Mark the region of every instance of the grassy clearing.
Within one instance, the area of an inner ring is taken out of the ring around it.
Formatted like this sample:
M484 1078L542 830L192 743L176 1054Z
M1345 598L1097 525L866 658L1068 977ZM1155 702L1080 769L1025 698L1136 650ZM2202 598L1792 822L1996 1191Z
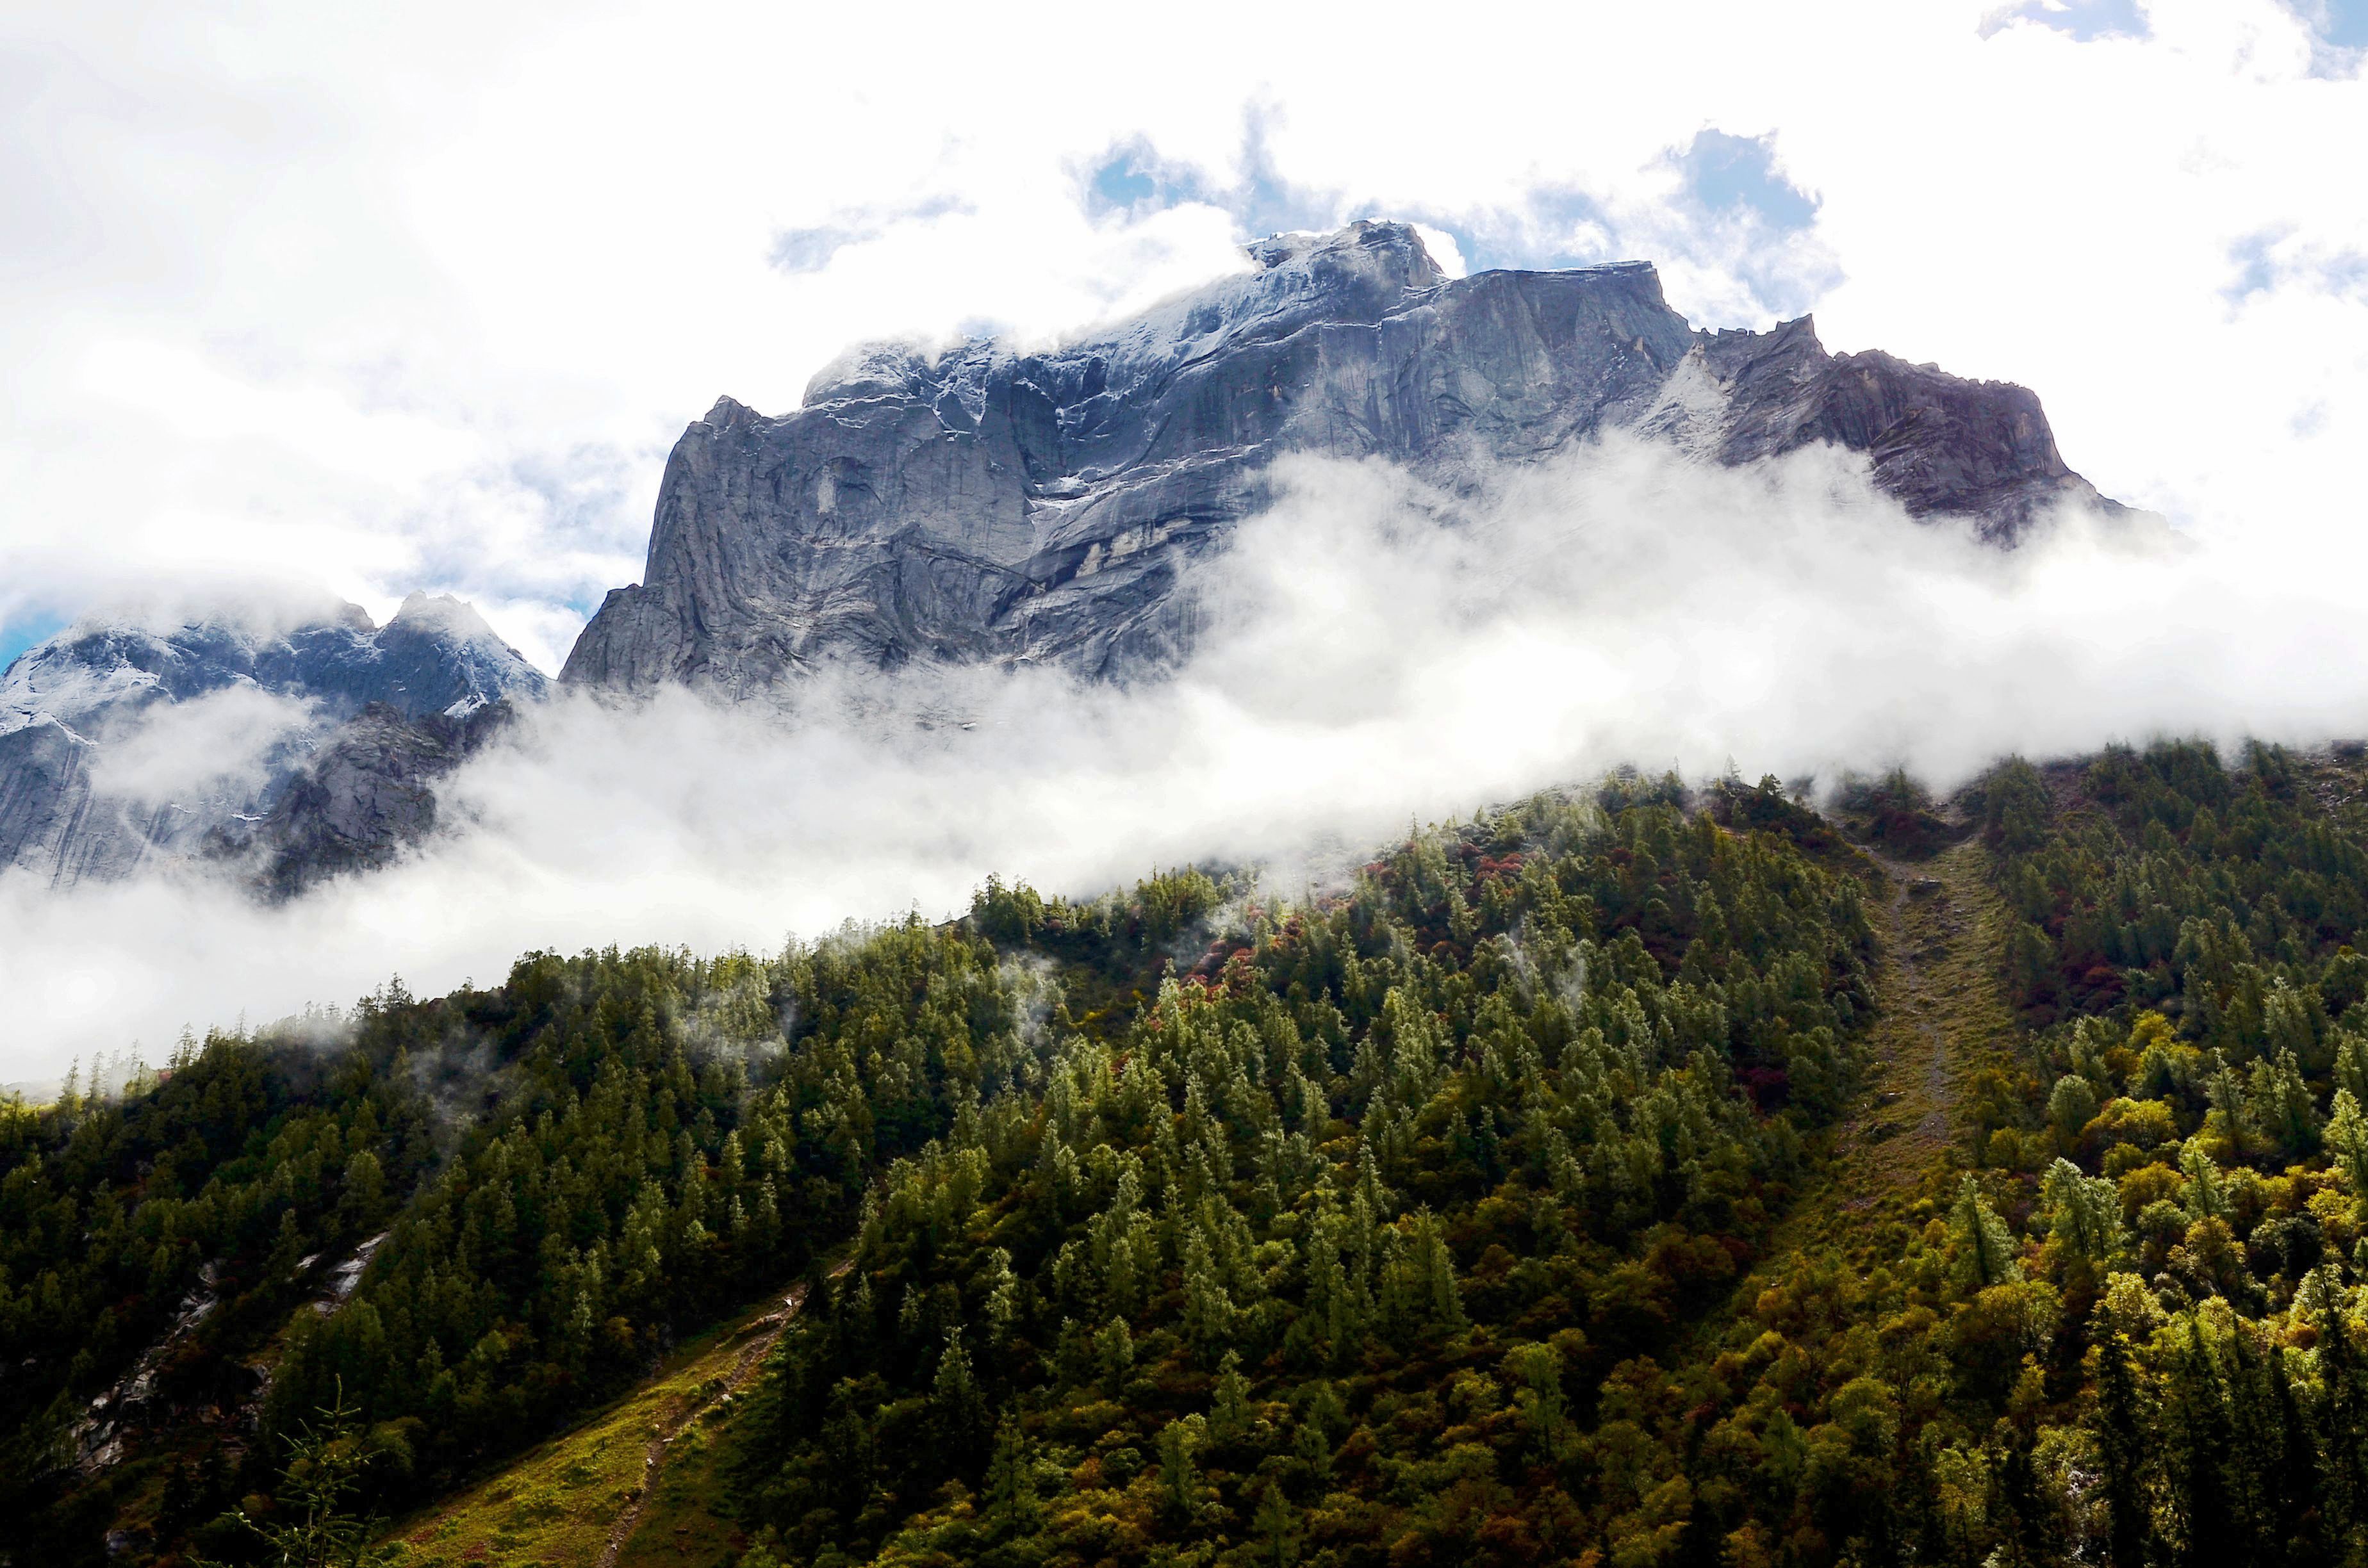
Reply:
M1976 842L1965 842L1918 866L1886 865L1894 881L1884 986L1885 1004L1869 1077L1875 1092L1852 1122L1840 1163L1861 1190L1898 1185L1959 1142L1964 1131L1955 1113L1974 1071L2006 1060L2016 1028L1995 971L2003 938L2002 914L1987 881L1989 853Z
M1779 1249L1816 1239L1845 1244L1874 1236L1883 1220L1921 1223L1915 1208L1965 1161L1967 1129L1960 1113L1976 1072L2010 1062L2017 1027L1996 971L2004 935L2004 914L1988 882L1990 854L1977 840L1967 840L1919 863L1877 859L1884 880L1878 904L1885 925L1884 955L1877 985L1881 1006L1866 1064L1866 1092L1857 1109L1835 1130L1827 1178L1801 1200Z
M734 1522L712 1510L726 1494L723 1468L732 1446L734 1405L720 1403L708 1409L676 1438L643 1515L616 1561L618 1568L713 1568L732 1562L746 1541Z
M650 1447L711 1402L748 1364L750 1351L778 1330L780 1301L768 1301L721 1328L684 1345L649 1382L574 1431L533 1449L498 1474L403 1523L391 1533L406 1568L497 1562L510 1568L583 1568L600 1560L613 1528L642 1494ZM717 1562L731 1547L727 1526L716 1519L712 1551L688 1558L673 1545L685 1508L666 1504L682 1486L705 1484L710 1465L710 1420L694 1420L675 1443L641 1526L620 1562ZM666 1542L663 1556L640 1550L639 1543L662 1525ZM708 1410L712 1417L730 1411L725 1404Z

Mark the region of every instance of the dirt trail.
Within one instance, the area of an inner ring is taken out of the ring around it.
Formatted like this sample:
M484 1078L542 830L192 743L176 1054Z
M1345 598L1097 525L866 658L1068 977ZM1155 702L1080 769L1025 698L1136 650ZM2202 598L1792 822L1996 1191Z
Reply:
M704 1414L726 1396L736 1393L755 1379L767 1355L804 1303L805 1287L802 1284L791 1291L780 1308L751 1324L757 1333L734 1361L729 1372L683 1400L670 1416L656 1424L645 1449L643 1471L639 1486L612 1525L595 1568L615 1568L620 1554L638 1527L655 1492L672 1445Z

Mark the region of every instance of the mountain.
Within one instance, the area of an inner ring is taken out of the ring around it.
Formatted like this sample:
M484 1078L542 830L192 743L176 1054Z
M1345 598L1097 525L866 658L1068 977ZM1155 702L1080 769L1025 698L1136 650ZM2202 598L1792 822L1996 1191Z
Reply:
M1742 465L1820 442L1864 454L1874 482L1918 517L1968 517L1987 539L2011 547L2059 504L2123 512L2063 463L2036 396L2015 385L1965 381L1878 353L1829 355L1805 317L1766 333L1696 331L1668 304L1649 264L1446 278L1406 224L1360 222L1330 235L1281 234L1247 247L1249 267L1065 347L1035 353L977 338L939 354L907 344L860 347L814 378L798 411L768 418L726 397L686 431L666 466L643 584L612 591L566 660L563 681L596 690L643 693L677 682L733 698L780 692L820 666L1053 664L1094 679L1156 670L1189 649L1194 627L1186 571L1273 497L1272 464L1291 453L1389 460L1454 493L1474 490L1500 465L1542 460L1606 432L1627 431L1706 461ZM415 595L383 629L349 605L274 629L222 617L164 629L84 626L27 653L0 676L0 861L64 886L199 857L283 896L326 874L382 864L437 823L437 780L502 728L508 699L542 695L546 682L463 604Z
M290 897L326 876L381 868L427 835L439 822L438 786L447 775L514 722L518 710L507 697L462 710L412 715L376 701L327 734L257 821L243 815L211 834L205 849L210 858L243 866L259 892L274 897ZM521 697L542 695L542 677L535 671L535 685Z
M769 418L725 397L680 437L664 475L643 584L612 591L566 661L564 682L638 692L679 680L737 696L765 691L833 660L889 669L912 661L1050 663L1099 677L1171 658L1191 636L1178 574L1270 497L1269 466L1287 453L1389 459L1449 485L1469 484L1490 464L1543 458L1605 431L1630 430L1731 465L1826 441L1867 454L1875 482L1918 517L1969 517L1987 538L2009 546L2061 502L2122 511L2064 464L2036 396L2015 385L1965 381L1879 353L1829 355L1806 317L1767 332L1697 332L1668 304L1649 264L1446 278L1406 224L1360 222L1330 235L1282 234L1248 247L1252 269L1170 301L1088 339L1039 354L977 338L934 356L908 344L858 348L816 376L796 412Z
M352 604L323 608L284 627L223 615L162 627L85 623L26 652L0 673L0 869L20 868L63 888L190 857L260 857L261 869L280 883L311 876L288 852L321 869L375 861L433 822L433 801L394 799L423 776L423 756L447 756L494 728L505 703L544 694L546 679L461 601L415 593L383 628Z

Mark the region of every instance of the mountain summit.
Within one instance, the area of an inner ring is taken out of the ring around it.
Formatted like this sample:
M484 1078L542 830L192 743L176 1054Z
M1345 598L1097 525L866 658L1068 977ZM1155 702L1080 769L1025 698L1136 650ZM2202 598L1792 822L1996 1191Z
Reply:
M1091 679L1160 669L1189 650L1195 624L1186 570L1275 497L1274 462L1292 454L1390 460L1452 491L1615 430L1669 444L1696 460L1741 465L1819 442L1863 453L1874 483L1918 517L1966 517L1989 540L2009 546L2058 505L2122 511L2063 463L2036 396L2016 385L1968 381L1878 353L1829 355L1806 317L1763 333L1696 331L1668 304L1647 263L1447 278L1409 224L1361 222L1329 234L1280 234L1247 247L1247 268L1051 351L1023 353L988 338L930 353L907 343L859 347L815 376L796 412L770 418L724 397L676 444L664 474L643 584L612 591L576 642L561 678L581 687L638 694L681 683L727 697L777 695L825 665L1053 665ZM383 629L352 605L150 627L86 624L26 653L0 675L0 861L63 887L193 857L232 868L279 895L338 870L381 864L437 824L436 784L547 683L464 604L415 594Z
M547 681L462 601L414 593L382 628L357 605L332 603L274 625L267 616L210 615L169 624L83 623L26 652L0 673L0 869L24 868L61 887L124 876L159 860L258 851L267 875L285 884L348 864L373 864L433 820L423 781L454 751L495 724L507 699L541 697ZM282 838L306 861L301 871L283 867ZM357 745L377 768L354 767Z
M1918 517L1967 516L1989 540L2011 545L2050 507L2067 502L2119 511L2062 461L2036 396L2017 385L1965 381L1879 353L1828 355L1806 317L1765 333L1696 331L1668 304L1649 263L1446 278L1409 224L1360 222L1329 235L1281 234L1247 247L1252 267L1051 353L1021 353L981 338L935 356L901 343L855 349L814 378L798 411L768 418L726 397L680 437L665 472L643 584L611 592L566 661L563 681L633 691L680 680L736 696L762 692L830 661L891 668L911 661L1053 663L1093 677L1172 656L1190 638L1189 612L1176 592L1181 568L1270 499L1269 465L1287 453L1384 458L1450 483L1489 464L1543 458L1606 430L1631 430L1723 463L1743 463L1823 440L1867 454L1875 482Z

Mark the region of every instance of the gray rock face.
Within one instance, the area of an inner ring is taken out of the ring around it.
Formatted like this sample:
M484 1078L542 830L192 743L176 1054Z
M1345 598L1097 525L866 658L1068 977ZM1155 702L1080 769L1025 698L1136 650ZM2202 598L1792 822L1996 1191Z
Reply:
M1709 441L1716 460L1734 466L1822 441L1868 454L1876 484L1898 498L1912 516L1969 516L1993 542L2011 545L2048 509L2068 502L2121 517L2131 510L2105 497L2063 462L2036 394L2011 383L1969 381L1876 351L1838 356L1827 354L1805 316L1762 335L1734 331L1702 334L1645 429L1685 441ZM1707 419L1695 414L1707 385Z
M680 680L732 695L762 695L832 660L888 668L911 661L1053 663L1098 677L1171 659L1191 638L1190 601L1176 592L1182 569L1270 498L1269 465L1286 453L1387 458L1452 486L1494 463L1539 459L1605 430L1633 429L1732 464L1827 440L1869 454L1876 481L1917 516L1969 515L1989 539L2011 544L2046 506L2066 500L2118 510L2063 464L2035 396L2016 386L1963 381L1879 354L1827 355L1805 317L1767 334L1696 332L1667 304L1649 264L1444 278L1408 225L1360 222L1329 236L1283 235L1249 247L1255 269L1167 302L1091 340L1038 355L976 339L934 358L906 345L860 348L815 377L797 412L767 418L725 397L683 435L664 474L643 584L611 592L570 653L563 681L636 692Z
M19 655L0 676L0 870L17 868L62 888L220 851L224 842L266 846L290 784L318 778L317 765L336 764L340 792L370 792L353 777L372 754L365 740L390 723L416 727L432 740L441 726L459 730L490 706L543 694L547 681L459 601L414 595L383 629L348 604L290 629L266 629L217 619L156 630L108 625L77 627ZM379 825L400 835L411 820L393 811Z
M257 892L274 899L290 897L328 876L381 868L439 825L437 783L516 720L516 709L505 699L467 710L411 716L388 704L374 702L330 733L281 790L259 823L238 819L211 834L205 847L209 858L245 868Z

